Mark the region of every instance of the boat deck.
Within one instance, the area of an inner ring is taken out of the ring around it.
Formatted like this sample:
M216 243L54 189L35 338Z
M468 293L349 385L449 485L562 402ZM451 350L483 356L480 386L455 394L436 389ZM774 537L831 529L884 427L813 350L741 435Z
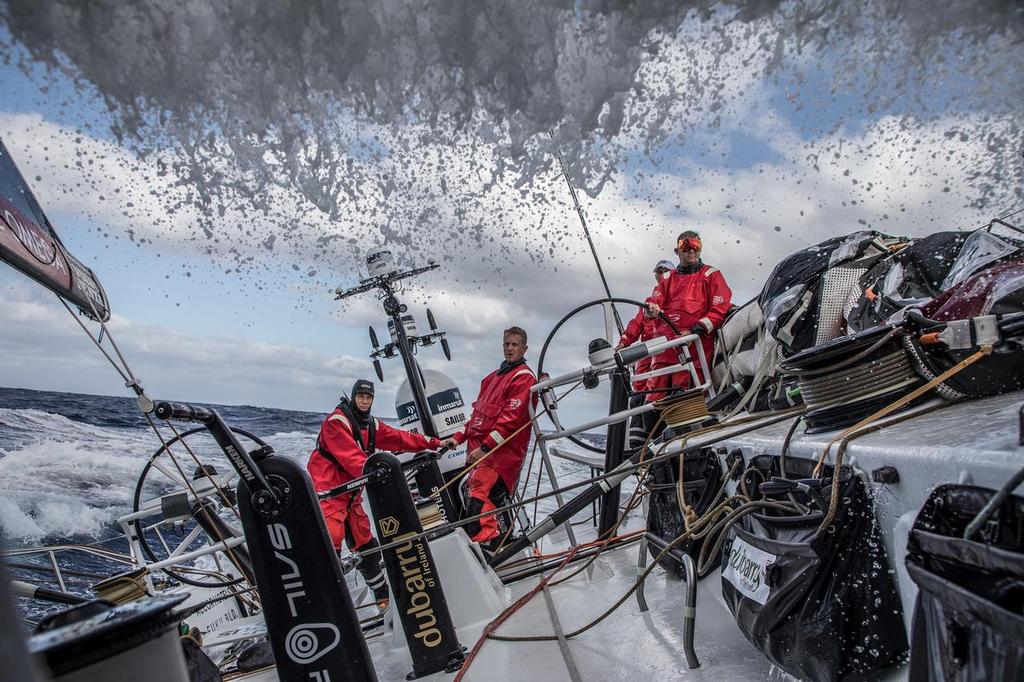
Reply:
M634 594L602 622L581 635L565 642L569 656L563 656L560 642L511 642L486 640L463 679L467 681L516 680L628 680L643 676L666 680L765 680L772 665L744 639L719 597L720 584L717 570L699 582L695 648L702 667L689 670L683 653L682 618L685 584L658 566L646 581L645 594L650 611L641 613ZM602 553L591 581L583 572L567 582L550 587L549 594L563 632L570 632L599 616L632 587L636 578L639 543L633 543ZM497 629L498 635L550 635L555 632L545 597L541 591ZM405 649L396 650L388 634L368 643L380 680L402 680L412 667ZM537 579L528 579L508 587L508 598L513 602L535 586ZM463 644L471 649L483 628L478 627L471 631L460 631ZM449 680L454 675L440 674L424 679ZM577 677L569 672L575 666Z
M634 594L602 622L569 641L513 642L486 639L463 680L634 680L642 676L671 680L792 680L757 651L741 633L721 598L721 581L717 570L698 583L695 647L700 667L688 669L682 640L685 583L657 566L646 581L645 590L649 611L641 612ZM1024 464L1024 447L1019 445L1021 407L1024 391L1011 394L949 405L850 441L845 459L870 480L872 471L883 466L895 467L900 477L897 483L872 483L877 517L897 580L908 628L917 590L904 569L907 534L920 508L935 485L957 482L997 488ZM598 617L632 587L637 575L639 542L616 546L602 554L591 576L583 572L565 583L550 586L547 597L541 590L496 630L501 635L553 635L552 607L563 632L570 632ZM379 680L404 680L412 664L401 637L389 630L367 640ZM745 457L778 453L792 420L787 420L716 440L714 446L742 450ZM790 457L817 457L838 432L808 435L799 431L791 442ZM509 604L536 587L539 577L530 577L504 587L501 606ZM479 638L487 620L459 629L460 642L470 650ZM545 537L542 551L551 553L565 547L564 531ZM638 509L629 516L624 532L643 528L643 515ZM582 543L592 538L594 531L589 523L574 528ZM885 680L906 680L906 665L880 676ZM449 680L455 675L440 673L424 679ZM454 587L442 578L449 601ZM707 436L696 436L690 446L711 439ZM915 408L923 411L935 403Z

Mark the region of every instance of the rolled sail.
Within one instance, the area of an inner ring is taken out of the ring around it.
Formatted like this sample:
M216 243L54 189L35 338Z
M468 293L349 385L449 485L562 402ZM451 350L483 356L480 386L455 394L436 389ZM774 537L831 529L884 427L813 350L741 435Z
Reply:
M87 316L98 321L107 321L110 316L109 306L104 290L93 272L74 257L66 250L32 193L5 146L0 140L0 258L25 274L74 304Z

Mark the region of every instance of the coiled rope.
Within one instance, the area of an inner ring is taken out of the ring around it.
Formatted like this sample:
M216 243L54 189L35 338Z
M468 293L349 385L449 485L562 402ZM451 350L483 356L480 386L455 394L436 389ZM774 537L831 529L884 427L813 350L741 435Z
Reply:
M660 417L667 427L672 428L684 426L696 423L708 418L709 414L705 397L702 390L695 389L679 395L667 397L654 402L655 409L660 413ZM657 430L652 428L651 434Z
M838 404L865 400L906 387L917 381L918 377L905 351L901 348L892 353L844 370L799 379L799 383L801 394L810 411Z

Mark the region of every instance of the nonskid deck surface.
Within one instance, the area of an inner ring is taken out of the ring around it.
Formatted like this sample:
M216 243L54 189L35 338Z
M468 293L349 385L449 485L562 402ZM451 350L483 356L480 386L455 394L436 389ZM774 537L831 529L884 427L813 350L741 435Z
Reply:
M642 613L633 594L613 614L591 629L566 643L581 680L633 680L648 675L665 680L758 680L767 678L771 664L746 641L720 599L720 582L717 570L699 583L696 628L696 651L702 667L692 670L687 668L682 645L682 611L684 600L684 583L657 566L647 579L645 592L650 611ZM584 572L567 582L548 588L564 632L570 632L598 617L631 587L636 580L639 543L632 543L603 553L589 581ZM509 642L487 639L463 679L468 681L519 680L557 681L572 679L558 642ZM544 595L540 592L498 628L497 635L552 635L554 630ZM407 652L393 648L390 634L367 642L380 680L403 680L411 668ZM538 584L536 575L506 587L511 603ZM462 644L471 649L480 633L480 628L462 635ZM454 675L440 674L428 679L451 680Z

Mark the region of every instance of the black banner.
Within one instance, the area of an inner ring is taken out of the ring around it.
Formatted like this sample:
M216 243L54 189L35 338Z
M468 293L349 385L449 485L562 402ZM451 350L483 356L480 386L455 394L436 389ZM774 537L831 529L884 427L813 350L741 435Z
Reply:
M363 469L364 474L373 474L372 482L365 486L382 545L409 538L405 544L382 553L398 618L401 622L413 663L413 677L420 677L445 670L457 670L462 664L464 653L455 631L429 545L422 537L414 537L423 530L398 458L388 453L377 453L368 458Z
M456 386L427 396L427 401L433 416L442 414L448 411L464 408L464 402L460 391ZM414 401L409 401L396 406L400 427L420 420ZM456 425L453 423L444 425L450 427Z
M376 676L354 607L308 476L301 467L286 458L268 457L258 465L277 496L278 504L272 513L265 516L253 510L250 493L243 477L238 484L238 505L280 680L377 682Z
M92 271L67 252L15 164L6 147L0 141L0 259L76 305L87 316L98 321L107 321L110 316L109 305L101 285Z

